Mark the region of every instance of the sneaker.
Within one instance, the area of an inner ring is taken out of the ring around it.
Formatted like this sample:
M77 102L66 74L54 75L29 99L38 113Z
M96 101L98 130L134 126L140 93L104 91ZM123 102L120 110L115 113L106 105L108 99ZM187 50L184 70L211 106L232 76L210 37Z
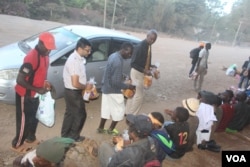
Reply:
M107 130L107 133L111 135L118 135L119 133L120 132L116 129L112 129L114 130Z
M206 144L198 144L198 149L204 150L208 147L207 146Z
M106 134L107 132L107 130L105 129L98 128L97 131L97 133Z

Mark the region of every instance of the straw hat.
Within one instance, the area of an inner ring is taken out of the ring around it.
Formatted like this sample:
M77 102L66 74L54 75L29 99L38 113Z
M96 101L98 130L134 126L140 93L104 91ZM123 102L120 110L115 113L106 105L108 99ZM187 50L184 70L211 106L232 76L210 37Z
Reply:
M183 107L187 109L189 112L189 113L191 116L195 116L199 106L199 100L195 98L190 98L186 99L182 101Z

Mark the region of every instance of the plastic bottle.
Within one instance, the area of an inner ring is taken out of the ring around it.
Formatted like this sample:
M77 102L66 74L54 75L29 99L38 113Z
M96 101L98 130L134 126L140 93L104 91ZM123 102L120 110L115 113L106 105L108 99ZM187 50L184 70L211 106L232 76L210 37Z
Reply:
M124 130L122 135L124 142L124 146L128 145L129 143L130 145L129 133L128 135L128 130Z

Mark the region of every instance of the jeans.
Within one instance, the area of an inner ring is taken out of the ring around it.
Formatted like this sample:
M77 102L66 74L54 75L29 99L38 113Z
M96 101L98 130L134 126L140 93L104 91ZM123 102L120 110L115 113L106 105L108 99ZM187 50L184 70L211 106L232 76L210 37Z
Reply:
M238 88L242 88L242 85L244 81L245 83L244 89L248 89L247 88L249 85L249 80L248 76L245 76L241 75L240 81L238 85Z
M195 68L196 64L196 62L194 65L193 63L189 72L189 77L191 75Z

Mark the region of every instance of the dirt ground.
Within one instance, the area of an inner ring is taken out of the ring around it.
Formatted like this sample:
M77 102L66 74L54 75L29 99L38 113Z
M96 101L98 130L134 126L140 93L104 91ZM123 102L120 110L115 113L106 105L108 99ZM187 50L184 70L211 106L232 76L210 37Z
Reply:
M188 52L199 44L196 42L171 38L164 34L160 34L157 41L153 46L153 62L160 62L161 79L152 81L154 82L150 89L146 90L143 106L141 113L148 113L154 111L158 111L162 112L166 108L173 109L181 104L181 100L191 97L196 97L197 93L193 89L193 81L188 79L187 75L191 65L191 61ZM221 70L222 66L228 66L235 63L240 69L243 62L248 58L250 49L248 48L229 47L213 44L210 52L208 73L205 77L205 82L203 86L203 90L208 90L217 93L223 91L231 86L237 86L238 80L235 78L226 76L225 71ZM22 39L30 35L63 24L45 21L38 21L12 16L0 15L1 24L0 25L0 46ZM15 106L6 104L0 102L0 166L12 166L12 161L18 155L10 150L11 141L15 133ZM194 145L194 151L186 154L182 159L175 161L165 160L163 166L171 166L175 167L184 166L190 167L207 166L221 166L221 153L216 153L203 150L198 150ZM106 140L111 140L111 136L97 134L96 130L99 124L100 116L100 107L101 97L99 99L86 104L87 112L87 119L81 134L94 139L100 142ZM235 135L223 133L215 134L214 138L218 144L222 146L222 150L250 150L250 125L241 132ZM37 135L38 139L43 140L56 136L60 136L60 130L62 123L65 106L64 98L56 100L56 123L52 128L48 128L40 124L37 130ZM142 39L145 37L145 32L138 33L128 32ZM125 128L124 121L118 124L117 128L120 132ZM170 118L165 115L166 120ZM110 120L106 125L109 126Z

